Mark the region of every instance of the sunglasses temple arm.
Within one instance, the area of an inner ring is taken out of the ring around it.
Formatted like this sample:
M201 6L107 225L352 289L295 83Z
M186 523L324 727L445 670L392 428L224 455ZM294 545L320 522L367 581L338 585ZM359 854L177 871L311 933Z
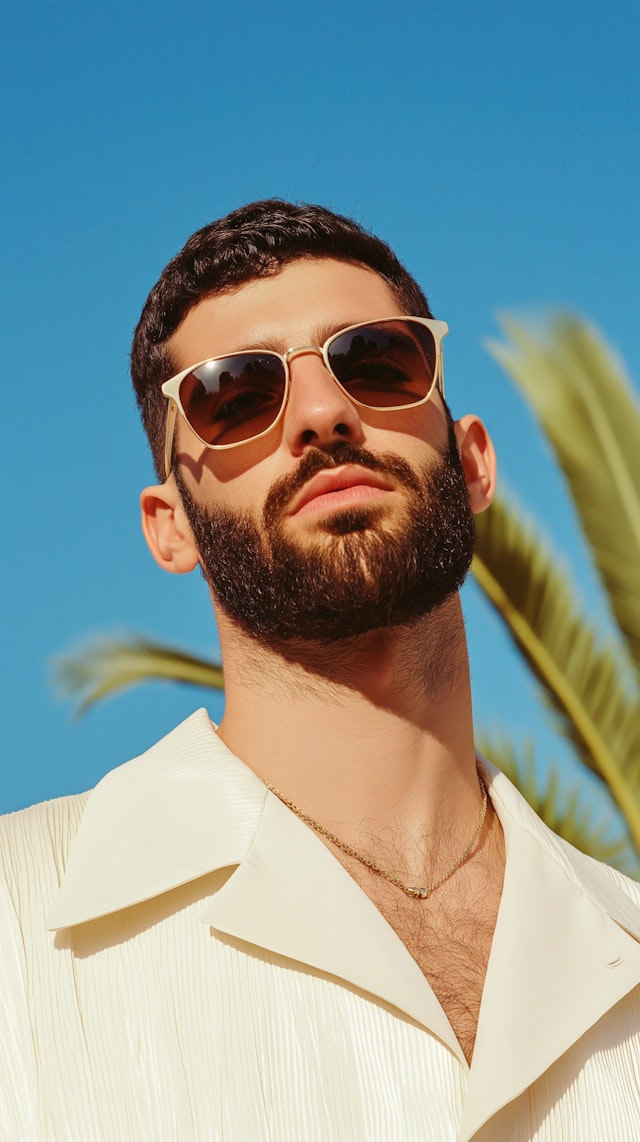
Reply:
M164 456L165 462L165 479L168 479L171 473L172 463L171 465L174 431L177 412L177 406L173 400L169 400L169 405L167 413Z
M437 386L443 399L445 399L444 372L442 346L440 345L439 353Z

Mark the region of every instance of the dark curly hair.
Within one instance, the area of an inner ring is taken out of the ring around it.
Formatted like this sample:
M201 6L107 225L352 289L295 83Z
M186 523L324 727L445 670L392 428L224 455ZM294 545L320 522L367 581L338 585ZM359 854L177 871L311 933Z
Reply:
M190 309L205 297L233 289L251 280L276 274L282 266L302 257L330 258L371 268L388 283L405 312L417 316L432 317L426 297L415 280L404 268L388 245L352 220L315 205L295 205L277 198L248 204L195 232L163 271L146 301L134 335L131 357L131 372L136 395L158 476L163 479L163 443L167 406L159 386L177 371L166 343Z

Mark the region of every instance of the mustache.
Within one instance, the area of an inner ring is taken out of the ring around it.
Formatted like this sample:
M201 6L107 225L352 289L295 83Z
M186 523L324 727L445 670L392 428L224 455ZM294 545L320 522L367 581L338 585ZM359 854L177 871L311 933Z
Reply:
M367 469L391 476L410 491L420 494L421 488L420 480L406 461L391 453L374 454L364 448L347 441L339 441L327 448L312 447L303 457L294 471L276 480L265 499L263 517L266 525L273 523L295 496L311 478L321 471L347 464L359 465Z

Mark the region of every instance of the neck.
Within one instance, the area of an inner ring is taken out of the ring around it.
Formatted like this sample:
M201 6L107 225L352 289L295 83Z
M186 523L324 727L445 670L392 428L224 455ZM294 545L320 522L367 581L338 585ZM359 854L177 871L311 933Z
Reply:
M219 625L225 665L226 707L219 734L228 746L264 780L272 784L317 820L335 828L345 840L354 840L364 825L369 834L394 836L396 844L409 845L418 833L443 832L454 842L469 835L469 823L476 820L480 795L475 769L468 664L460 604L457 595L432 614L409 627L378 632L326 646L299 643L273 648L257 644L221 615Z

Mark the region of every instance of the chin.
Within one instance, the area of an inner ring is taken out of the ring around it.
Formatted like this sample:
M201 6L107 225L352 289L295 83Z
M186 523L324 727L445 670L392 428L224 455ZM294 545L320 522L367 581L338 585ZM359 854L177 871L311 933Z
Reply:
M371 530L381 530L379 526L386 512L384 508L378 505L372 506L357 505L333 511L324 515L317 516L308 530L315 534L342 537L354 533L361 533ZM390 529L385 528L387 535Z

